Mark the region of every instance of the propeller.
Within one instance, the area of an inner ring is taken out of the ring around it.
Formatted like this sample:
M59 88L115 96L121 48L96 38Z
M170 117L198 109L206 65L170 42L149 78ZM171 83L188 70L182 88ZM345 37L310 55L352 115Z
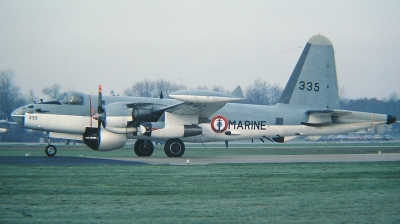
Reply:
M102 96L102 87L100 84L98 87L98 113L92 117L96 120L98 120L98 127L99 129L101 124L102 125L104 129L106 125L106 112L105 110L103 101Z

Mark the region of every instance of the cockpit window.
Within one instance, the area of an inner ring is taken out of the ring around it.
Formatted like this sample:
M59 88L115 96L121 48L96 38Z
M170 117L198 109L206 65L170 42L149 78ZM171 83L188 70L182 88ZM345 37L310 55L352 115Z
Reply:
M58 99L62 104L77 105L83 105L83 96L75 93L71 94L63 93Z
M80 95L76 94L72 94L70 97L70 104L73 105L83 105L83 97Z
M69 95L67 93L63 93L62 95L57 98L57 100L64 104L65 103L69 102L68 101L68 99L67 99Z

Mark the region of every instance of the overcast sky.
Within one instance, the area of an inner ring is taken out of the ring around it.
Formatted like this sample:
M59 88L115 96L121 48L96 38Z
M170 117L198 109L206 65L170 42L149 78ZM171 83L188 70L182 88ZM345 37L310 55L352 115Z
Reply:
M187 1L105 1L99 0L87 1L47 0L0 0L0 70L14 70L16 83L26 96L31 88L39 97L43 88L58 83L66 90L74 90L90 93L97 92L97 85L102 84L105 95L112 90L120 94L137 81L164 79L194 88L200 85L222 85L228 90L232 90L239 84L244 89L258 77L270 83L285 86L306 43L311 36L319 33L330 39L334 46L339 84L346 89L346 97L354 99L364 97L381 99L395 92L400 93L400 1L355 1L281 1L236 1L232 0L224 1L213 0Z

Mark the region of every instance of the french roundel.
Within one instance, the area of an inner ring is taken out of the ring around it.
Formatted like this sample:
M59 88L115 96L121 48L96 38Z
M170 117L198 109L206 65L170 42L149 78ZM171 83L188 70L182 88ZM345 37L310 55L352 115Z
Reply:
M223 116L215 116L211 121L211 127L213 131L217 133L221 133L225 131L226 130L228 126L228 122L226 118Z

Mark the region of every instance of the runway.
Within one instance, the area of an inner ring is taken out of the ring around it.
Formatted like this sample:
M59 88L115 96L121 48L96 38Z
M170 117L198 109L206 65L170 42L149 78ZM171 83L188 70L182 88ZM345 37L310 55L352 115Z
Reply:
M97 158L75 157L71 157L61 156L57 157L37 156L0 156L0 165L41 165L60 166L83 165L133 165L146 164L141 162L129 161L116 160Z
M388 153L380 154L330 154L318 155L314 154L310 155L251 155L229 156L207 156L185 157L178 158L160 157L71 157L61 156L57 157L37 156L0 156L0 165L65 165L146 165L159 165L163 164L172 165L198 165L221 164L243 164L278 163L318 163L341 162L369 162L400 161L400 153Z

